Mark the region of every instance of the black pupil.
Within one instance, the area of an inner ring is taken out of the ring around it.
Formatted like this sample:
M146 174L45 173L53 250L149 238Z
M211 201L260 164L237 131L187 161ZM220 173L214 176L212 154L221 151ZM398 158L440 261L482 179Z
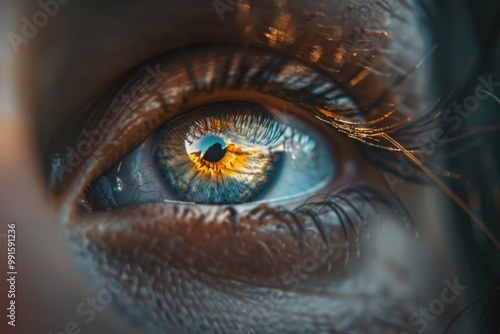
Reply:
M204 153L202 156L203 159L214 163L219 161L225 156L226 150L226 149L221 147L223 146L219 143L214 143L216 144L211 145Z

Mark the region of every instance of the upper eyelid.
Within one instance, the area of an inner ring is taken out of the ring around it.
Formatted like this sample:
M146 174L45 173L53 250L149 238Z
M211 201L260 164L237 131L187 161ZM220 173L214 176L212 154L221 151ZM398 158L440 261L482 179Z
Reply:
M165 105L161 99L162 99L162 93L158 93L160 97L160 100L156 97L153 99L148 101L148 103L155 104L157 105L151 109L158 111L157 112L155 117L150 117L153 111L149 110L146 115L149 117L143 117L145 128L144 126L142 131L150 127L149 122L157 123L155 124L157 125L153 125L153 128L159 126L160 123L168 119L168 111L163 110L163 113L161 109L161 104ZM286 58L290 56L286 56L278 62L273 63L271 60L270 64L273 64L272 66L275 67L274 71L278 71L280 70L282 65L288 61ZM127 88L127 84L128 85L136 86L135 89L145 89L141 86L142 82L138 83L134 81L128 81L125 77L125 84L126 85L122 87L123 90L123 87ZM128 145L125 143L121 150L122 152L121 154L125 154L127 150L131 149L134 146L139 142L134 142L136 143L132 143L132 145ZM187 75L187 80L188 78L189 80L192 75L191 71L193 70L190 66L189 64L185 64L186 69L185 76ZM131 98L126 96L121 96L124 97L124 101L126 101L132 99L132 103L134 103L133 99L134 99L133 95ZM150 67L149 67L150 68L145 68L151 73L152 71ZM265 72L263 72L265 78L268 74ZM392 108L394 107L390 104L388 105ZM170 82L173 78L169 78ZM175 85L172 89L176 89ZM113 120L118 122L118 119ZM236 74L236 76L240 75L242 74ZM156 90L157 86L153 88ZM134 92L133 88L132 90L132 94ZM357 109L354 107L350 109ZM267 72L270 69L266 69ZM121 153L114 153L116 154L120 154ZM154 84L159 84L158 82ZM110 160L114 159L116 158L110 158L112 159ZM128 128L125 129L129 130ZM278 59L280 59L279 56ZM92 111L91 108L90 111ZM245 57L241 58L242 59ZM325 83L327 82L326 80Z
M131 45L125 45L126 38L113 38L113 44L106 48L95 47L107 39L120 36L115 27L120 27L125 33L130 25L117 25L112 27L108 27L97 34L94 28L85 26L95 21L79 21L86 16L81 14L82 5L73 7L69 4L56 18L44 32L47 36L44 44L33 43L29 46L34 54L43 50L50 50L58 47L58 41L53 39L52 30L63 34L60 40L65 41L64 50L73 50L78 53L78 61L70 54L64 54L62 61L56 64L62 70L56 73L54 65L49 61L54 58L39 57L37 66L41 66L46 70L54 72L50 77L43 81L45 89L34 88L44 94L37 97L39 101L40 124L44 124L43 131L40 135L43 143L48 142L55 134L57 124L63 124L57 119L70 120L81 110L80 106L86 103L83 101L97 91L98 87L104 88L105 83L110 82L119 75L120 71L124 71L123 55L119 56L118 61L110 61L117 57L116 53ZM239 40L238 33L233 33L245 28L237 26L233 29L216 29L216 31L210 31L210 27L222 27L231 21L229 16L224 22L219 22L216 14L210 4L207 13L195 14L200 19L206 16L216 20L212 25L208 25L208 30L204 29L196 32L197 39L194 43L206 42L234 44ZM314 31L320 32L316 37L335 38L335 31L340 30L345 37L351 34L354 24L348 27L334 28L338 24L337 19L331 19L333 12L337 18L344 11L344 5L332 4L332 9L339 5L342 10L337 15L334 9L326 15L328 19L315 18L309 26L310 30L297 33L307 35ZM146 49L143 42L157 38L161 39L161 43L149 43L156 45L163 45L176 48L183 45L169 45L170 36L154 21L156 16L151 19L151 31L141 31L142 36L135 37L134 46L138 44L143 47L134 47L126 53L131 55L140 49ZM304 7L304 2L293 2L289 11L296 23L301 24L307 17L301 9L311 13L317 10L316 5L308 4ZM152 54L159 54L169 50L165 48L157 47L156 51L150 50L146 54L134 56L135 62L129 60L128 66L136 64L146 60ZM147 11L147 6L142 6L131 11L120 8L126 15L127 20L134 21L134 16ZM271 20L274 14L271 10L267 15L265 20L255 22L254 29L267 31L267 27L258 27L267 23L272 26ZM181 31L185 45L193 43L194 39L190 36L194 34L190 29L175 29ZM113 7L110 6L106 8L101 8L96 18L97 22L105 21L106 15L112 15L105 10ZM82 31L92 32L83 41L78 38L80 31L75 31L75 26ZM264 7L257 1L253 7L258 11L268 11L267 2ZM92 89L85 88L89 77L99 79L92 85ZM348 12L349 19L358 15L355 8ZM81 50L69 42L73 40L78 41L79 45L83 45ZM310 56L309 52L304 52L302 61L307 61ZM73 18L75 11L79 13L71 22L71 26L66 26L69 22L68 18ZM332 55L334 51L324 48L324 55ZM70 80L83 83L84 85L79 84L77 91L74 84ZM59 75L63 73L73 73L65 79ZM65 101L64 96L71 96L71 102ZM356 28L363 27L364 23L360 22ZM134 38L132 34L127 33L127 38ZM79 71L73 67L77 64L79 69L85 69ZM35 68L28 72L37 73ZM113 11L113 19L117 20L115 16ZM193 17L193 22L199 21ZM233 15L238 16L236 10ZM140 25L141 29L146 25ZM115 40L121 40L120 44ZM55 101L49 104L49 100ZM316 39L316 44L320 40ZM332 44L335 49L336 44ZM367 4L362 5L366 8ZM158 28L158 32L154 30Z
M158 67L161 65L148 65L129 77L123 79L124 84L113 90L111 96L104 96L97 104L89 107L90 118L87 119L84 131L78 126L86 137L93 136L106 136L107 140L102 140L102 144L93 148L98 152L92 152L91 156L85 157L86 162L76 166L66 163L77 170L73 175L79 175L83 171L85 176L91 174L91 170L104 169L117 159L126 153L167 120L173 118L180 111L185 111L183 106L184 100L181 92L194 92L189 88L193 84L204 86L204 90L211 89L208 85L219 85L223 83L217 81L206 83L204 75L196 74L198 84L191 82L194 77L186 72L184 65L177 68L177 72L167 73L164 67ZM225 71L225 64L214 61L223 55L231 60L236 54L243 55L237 51L223 48L217 51L213 50L213 59L209 61L208 55L202 52L194 53L193 57L197 57L208 61L204 66L218 66L214 70L212 79L217 80L223 74L219 71ZM76 188L80 188L84 183L91 181L82 176L75 180L71 175L64 175L65 171L63 162L62 169L52 169L52 180L57 188L63 187L70 182L77 182ZM185 78L172 79L167 83L154 82L153 86L148 89L141 86L144 74L150 75L154 71L173 77L181 75ZM318 96L330 97L335 101L337 94L342 94L341 90L334 90L326 89L327 93ZM335 85L319 75L315 73L313 79L335 87ZM284 83L273 81L274 93L278 95L280 85L284 87ZM68 146L76 147L85 139L80 134L79 138L73 138L74 144ZM142 99L137 102L136 91L145 91ZM124 136L124 132L139 131L132 138ZM106 120L110 127L102 129L99 125L102 120ZM100 154L105 154L94 165L88 164ZM163 100L169 96L175 100L167 104ZM175 57L184 54L182 50L175 54L167 57ZM108 147L114 146L114 149L103 149L104 141ZM169 64L168 58L161 63ZM265 51L255 54L266 55ZM239 62L232 60L237 67ZM64 153L68 154L67 145ZM351 109L357 108L353 103ZM276 71L280 71L281 67L277 67ZM295 98L301 101L301 96ZM234 80L238 74L230 79ZM283 92L284 96L291 96ZM344 99L342 103L349 103ZM70 154L67 158L73 159ZM68 144L65 140L62 144Z
M359 90L363 90L363 88L370 88L373 86L382 87L386 86L385 87L389 86L389 82L384 82L384 78L376 74L369 77L373 80L364 80L363 83L364 86L358 86L358 82L356 85L353 85L357 87L351 87L351 91L352 93L355 89ZM392 96L388 96L386 100L385 99L385 104L384 108L389 108L393 109L394 105L390 102L392 98ZM162 122L162 117L164 117L160 115L163 114L160 112L157 119L151 118L152 121L157 123ZM125 144L125 146L122 150L122 154L126 154L125 153L127 149L131 149L134 145L128 146L128 148ZM382 85L378 85L375 83L380 82L384 83ZM380 114L380 112L385 113L384 109L381 110L383 111L377 110ZM304 46L307 50L307 45L302 45L303 48ZM340 75L342 73L340 72L336 74ZM167 119L163 118L163 122ZM364 71L367 69L363 70L361 67L362 71ZM161 99L159 102L161 103ZM153 127L155 126L157 125L153 125ZM397 114L396 117L394 118L397 118ZM345 84L344 87L346 87ZM365 86L368 85L368 87ZM301 57L296 57L299 58Z

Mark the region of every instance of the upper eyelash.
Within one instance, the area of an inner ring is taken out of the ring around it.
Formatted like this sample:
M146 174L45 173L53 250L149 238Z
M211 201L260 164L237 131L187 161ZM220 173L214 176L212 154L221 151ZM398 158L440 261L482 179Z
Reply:
M261 68L256 71L248 78L240 77L240 79L230 82L226 73L231 67L232 63L236 58L237 50L229 48L227 52L229 62L220 68L226 72L219 74L219 76L214 76L214 80L221 76L227 78L218 82L212 82L207 85L207 89L216 85L216 84L234 88L233 84L246 80L260 83L259 89L265 92L270 91L279 96L297 104L311 113L315 112L317 106L324 106L327 100L346 97L345 93L330 82L319 75L314 76L309 86L296 90L284 89L272 81L279 75L283 67L290 61L289 54L281 55L280 62L274 59L280 55L276 55L268 61L261 64ZM118 87L113 89L112 94L103 96L104 104L112 104L114 95L118 94L123 90ZM344 112L351 117L355 109L354 115L358 115L362 111L354 108L348 108L344 110L334 110L340 114ZM336 205L336 201L341 197L331 197L328 199L324 199L323 203L333 207ZM303 206L303 210L298 212L302 215L308 215L314 220L314 211L309 211ZM248 61L248 57L244 56L238 59L247 59L245 64L238 64L239 68L249 66ZM320 203L307 205L309 208L316 209L320 207ZM130 85L128 80L124 79L120 81L126 86ZM195 85L193 94L202 87L196 86ZM348 222L343 222L341 226L346 227ZM296 213L291 212L291 217L296 217ZM190 69L193 67L187 64L185 68ZM353 127L353 134L357 127ZM164 109L169 109L165 105ZM250 72L244 72L248 75ZM189 75L191 78L194 74Z
M285 44L281 51L277 53L266 62L262 63L256 71L251 72L251 59L246 51L238 58L238 49L228 48L226 63L221 68L222 72L206 86L206 90L210 91L217 87L226 87L238 90L246 79L262 91L283 97L301 107L314 106L328 109L348 118L361 115L370 111L359 108L354 104L337 108L335 101L346 98L346 94L326 77L317 76L304 88L293 90L277 85L271 81L277 77L285 65L295 58L296 53L304 47L306 40L304 38L295 40L293 44ZM114 97L130 85L126 75L119 82L107 95L103 96L94 111L99 114L98 110L108 109L111 105ZM237 60L238 75L230 81L228 71ZM186 61L185 67L189 78L194 77L193 67ZM199 87L195 84L193 88L194 95L198 92ZM164 103L163 107L167 111L169 106ZM385 4L383 10L388 10ZM95 114L94 119L100 116Z
M281 45L276 49L281 49L281 56L274 58L266 64L262 66L252 79L255 84L267 83L273 74L278 73L281 67L288 61L294 58L295 54L300 51L304 51L307 47L303 48L306 42L306 38L297 39L291 44L285 44ZM404 0L393 3L386 3L360 4L353 1L352 4L358 7L363 6L371 13L371 11L388 12L393 18L401 19L393 9L391 9L393 5L402 6L408 8L412 7ZM312 97L309 102L312 104L323 105L332 96L327 96L326 91L323 95L311 91L307 92L302 91L301 94L303 98ZM315 28L326 30L324 26L315 26L315 18L319 18L323 15L311 15L311 13L306 13L301 29L315 31ZM245 61L246 57L242 57L240 62L239 73L239 77L233 81L233 87L236 88L241 85L248 73L249 69L248 65ZM212 88L218 85L222 87L227 86L227 73L222 73L218 82L213 82ZM356 113L360 112L364 112L367 110L362 111L357 108L342 109L342 113L352 112ZM107 108L106 98L102 98L101 102L96 109ZM360 34L368 36L369 32L361 29ZM119 85L114 87L115 93L120 91ZM337 96L339 98L344 96L339 89ZM322 82L312 84L316 87L320 87ZM191 67L187 63L186 69L191 72ZM230 61L226 64L226 68L230 65ZM112 94L108 95L112 100ZM127 79L123 78L122 83ZM198 88L194 87L195 91ZM301 35L307 35L307 33Z
M99 98L88 107L89 112L82 123L87 125L81 126L90 133L94 132L94 126L102 119L106 119L115 124L119 124L130 118L134 117L133 110L126 110L128 115L120 115L126 106L119 104L123 102L113 100L134 86L134 75L138 75L144 67L142 66L130 74L125 76L107 93ZM251 82L260 81L264 83L260 86L255 87L257 91L283 98L293 93L290 89L283 88L283 83L276 82L264 84L265 80L271 80L279 75L281 68L286 62L276 68L273 61L277 55L271 53L273 56L259 64L259 68L253 73L247 73L245 80ZM208 92L212 91L215 87L240 89L235 86L239 79L229 82L228 71L236 55L247 55L248 49L243 54L233 48L227 48L226 52L228 62L218 68L221 72L215 74L209 82L202 82L205 86L196 85L190 90L184 93L181 103L185 104L189 98L188 94L195 96L202 88ZM336 93L332 95L330 91L321 90L319 94L313 88L309 93L299 90L294 92L298 95L287 99L299 105L304 102L298 100L305 100L309 103L324 104L325 99L335 100L344 96L339 89L335 89ZM66 165L65 161L70 158L62 147L56 147L52 156L51 177L53 186L57 186L55 178L59 171L58 167ZM336 86L319 75L315 74L310 86L315 87ZM171 113L170 106L166 104L159 98L164 113L163 117ZM189 71L193 70L191 64L187 63L185 68ZM179 104L179 112L184 112L186 108ZM83 139L75 138L74 146ZM142 122L146 125L147 116ZM194 73L187 76L192 79ZM160 90L156 92L162 97ZM292 61L285 56L286 61ZM311 69L309 73L316 73ZM352 104L351 110L356 106ZM149 126L152 132L154 129ZM243 66L238 63L238 67ZM348 103L346 99L343 103Z
M215 80L207 85L207 90L213 89L216 86L237 89L247 80L264 92L271 92L276 95L286 99L302 107L313 114L318 107L328 108L347 119L366 114L370 110L358 108L354 106L340 109L331 109L332 101L348 97L345 93L328 79L319 75L314 77L306 87L293 90L276 84L273 80L277 78L281 72L284 66L288 64L294 57L294 52L301 48L304 40L298 40L294 43L286 46L284 50L277 54L275 53L269 61L261 63L259 68L255 72L248 71L251 67L251 59L246 52L240 57L236 56L239 54L238 49L228 48L226 63L220 68L224 71L217 76L214 76ZM234 66L233 62L239 62L237 66L239 74L233 80L229 80L228 71ZM348 135L355 135L357 131L362 127L363 121L357 127L355 126L346 131ZM102 99L110 104L113 99L113 95L122 90L118 87L114 92ZM187 62L185 68L190 78L194 76L193 67ZM196 85L192 88L194 94L201 88ZM125 84L124 87L129 83L125 79L120 81ZM404 133L408 136L409 131L405 129ZM164 104L164 109L168 110L168 106ZM420 133L420 131L413 131L415 133ZM406 128L412 127L407 124ZM417 128L413 126L413 130Z

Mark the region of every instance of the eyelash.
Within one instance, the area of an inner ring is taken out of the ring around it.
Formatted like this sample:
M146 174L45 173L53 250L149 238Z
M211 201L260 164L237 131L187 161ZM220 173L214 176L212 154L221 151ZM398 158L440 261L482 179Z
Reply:
M252 63L254 58L250 54L255 51L248 49L242 52L232 48L226 48L221 51L227 60L223 66L217 67L219 73L214 73L212 67L212 77L200 78L194 73L192 64L185 63L185 76L191 80L189 90L183 93L181 104L173 107L165 96L160 97L163 114L154 119L148 119L146 114L144 119L148 131L152 131L164 122L168 114L181 112L186 109L185 105L189 99L204 90L203 85L208 92L213 92L217 86L219 90L230 89L240 90L246 81L264 94L271 95L296 105L313 115L318 119L334 127L338 124L338 120L326 118L318 110L327 110L338 115L344 115L341 122L353 122L351 126L341 128L348 137L355 138L357 133L368 123L359 120L366 117L371 110L364 110L349 102L347 95L333 83L331 79L323 76L303 66L296 76L283 77L281 71L294 61L290 58L292 54L290 45L290 50L279 54L273 54L264 61L260 58L256 68ZM120 109L137 103L126 91L135 88L142 77L138 76L144 69L143 65L116 84L110 92L100 98L88 108L95 111L87 118L88 133L95 133L95 124L104 119L120 124ZM60 167L66 165L71 157L67 153L59 151L53 155L52 164L52 185L56 190L59 185L56 179L61 172ZM378 168L391 170L394 166L395 155L384 149L374 153L379 157L388 156L386 159L372 159ZM412 142L421 132L421 125L417 122L404 124L396 133L400 133L406 136L407 142ZM130 148L125 148L122 153L115 153L116 157L99 166L99 170L105 170ZM79 199L80 207L88 212L91 205L85 200ZM134 118L133 111L129 109L130 116L124 118L131 118L129 125ZM238 74L230 81L232 68ZM145 66L149 69L154 68L154 61ZM146 135L142 135L134 141L139 143ZM298 89L293 89L298 83L303 86ZM373 156L373 150L368 150L362 147ZM121 96L120 102L115 100ZM89 183L89 178L83 182ZM77 142L83 140L79 138ZM128 146L132 148L134 144Z
M307 100L309 104L321 104L328 100L335 106L336 99L342 98L343 104L347 101L344 97L343 92L325 79L310 71L314 78L311 82L311 87L328 87L331 91L315 92L313 88L307 88L296 91L294 96L290 90L286 91L286 83L280 82L274 82L271 86L272 73L276 73L286 63L283 59L280 66L276 67L275 55L268 61L262 63L254 73L244 70L245 76L240 75L234 81L232 86L228 79L228 74L232 60L240 55L240 59L249 59L247 52L243 55L233 49L229 48L218 52L229 60L226 64L217 67L218 73L211 73L212 77L206 78L196 77L193 72L183 73L187 78L194 80L193 87L172 88L182 92L182 97L171 101L166 96L150 94L155 98L148 101L152 103L161 105L140 114L129 106L136 103L132 94L142 87L137 85L144 67L142 67L127 76L115 85L111 91L94 102L87 108L88 114L75 122L91 136L95 136L99 122L105 119L111 125L108 131L107 139L113 141L112 134L119 131L118 127L127 129L140 119L145 128L141 132L152 131L171 118L187 109L186 102L203 90L202 84L209 93L214 91L216 87L220 90L234 88L241 89L240 85L245 79L251 83L252 88L257 82L261 92L281 98L286 98L290 102L299 104L301 99ZM67 182L66 178L61 177L62 167L70 165L71 153L66 147L57 148L51 158L51 174L49 178L51 186L58 192L58 188L62 188ZM148 134L139 134L131 144L124 144L123 149L98 169L104 170L122 155L140 142ZM68 145L75 148L78 143L85 141L85 137L73 139L73 145ZM241 68L250 67L248 63L241 63L236 66ZM356 109L355 105L350 105L349 110ZM161 87L168 92L171 88ZM190 63L185 68L190 69ZM151 68L148 64L146 68Z
M337 119L332 119L325 117L324 112L318 112L318 109L327 110L343 117L342 122L350 120L357 121L357 125L338 128L350 137L360 139L356 135L367 123L358 120L369 113L369 110L363 110L349 102L347 95L327 78L310 71L305 70L297 76L287 78L292 81L297 80L307 81L307 85L302 81L303 88L293 90L289 87L293 82L280 81L277 75L291 60L289 51L282 54L274 54L269 61L261 63L257 69L252 72L248 69L252 68L248 49L242 54L231 48L227 48L225 57L229 60L220 68L220 73L214 74L212 78L205 79L206 90L211 93L217 85L221 89L240 89L245 80L249 82L261 92L292 103L305 110L319 119L334 126L338 125ZM120 120L118 113L124 108L123 104L131 105L137 103L126 94L127 90L133 89L136 83L128 81L145 67L141 67L130 75L119 81L110 92L89 106L90 116L86 118L87 133L95 133L98 121L105 119L112 123ZM146 127L151 130L167 120L172 109L176 112L186 109L183 104L172 106L162 95L161 102L164 113L155 119L147 119L148 115L141 115ZM71 158L66 150L60 148L52 156L50 183L56 189L60 180L56 180L61 172L60 167L68 164L67 160ZM418 128L418 124L406 124L394 133L405 135L405 142L414 142L414 137L423 132ZM196 83L191 91L183 92L183 102L199 92L200 88ZM232 84L228 81L230 68L238 68L240 75L235 78ZM190 69L192 65L186 64L186 76L193 80L196 76ZM111 102L121 95L121 101L116 101L110 106ZM81 142L84 138L79 137L77 142ZM239 62L232 63L236 58ZM310 78L304 79L307 74Z
M358 119L363 112L353 104L347 104L348 97L328 79L303 67L299 77L290 76L288 82L284 76L278 74L288 64L292 62L288 55L274 55L253 71L243 69L234 81L230 82L230 68L252 69L250 51L246 50L243 55L231 48L222 51L229 61L220 67L221 71L205 82L208 91L213 91L217 85L221 89L233 88L240 89L244 82L251 82L253 86L257 86L261 92L275 96L297 105L314 115L316 108L326 108L338 114L346 114L347 119L352 118ZM380 195L375 196L376 192L372 189L362 186L356 188L351 185L348 189L312 202L307 200L293 210L282 208L278 211L274 211L275 218L291 228L293 233L300 239L302 231L299 216L303 219L309 219L313 222L325 242L324 223L320 220L315 210L329 210L334 213L343 229L350 225L353 229L357 225L342 207L356 210L356 204L353 198L388 204ZM113 108L113 101L119 96L127 96L126 89L134 86L134 75L141 72L140 68L117 84L111 91L92 105L96 110L87 121L87 124L94 125L105 118L113 122L119 116L120 102ZM189 99L190 94L196 94L203 90L202 86L197 84L196 75L192 72L186 74L191 80L192 89L182 97L182 106L175 107L180 111L185 110L184 106ZM53 160L53 166L63 166L69 157L56 153ZM92 205L83 199L79 199L79 206L84 211L89 212ZM161 101L164 112L170 112L172 108L164 97ZM117 159L108 159L107 163L99 166L98 170L105 170ZM156 124L146 120L151 132L162 122L156 119ZM293 86L297 83L293 80L302 80L302 88L293 90ZM57 167L53 172L52 180L57 181L54 176L58 174ZM356 211L357 220L362 221L362 215ZM189 71L193 66L187 64L185 68ZM142 140L145 136L141 135L136 141ZM95 133L90 126L88 133ZM89 183L88 179L80 183ZM239 59L239 63L234 60Z

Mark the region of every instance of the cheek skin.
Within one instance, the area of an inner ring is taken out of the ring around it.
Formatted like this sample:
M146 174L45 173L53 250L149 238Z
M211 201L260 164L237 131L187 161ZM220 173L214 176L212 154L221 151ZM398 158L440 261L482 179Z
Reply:
M116 296L116 303L135 321L140 321L142 326L160 331L165 329L197 332L217 327L222 332L242 330L249 332L278 331L296 327L299 331L316 330L350 330L370 327L373 333L384 332L390 329L408 329L408 316L434 294L435 273L439 271L425 243L418 239L382 206L378 208L381 218L373 212L365 217L367 225L357 221L351 229L348 225L346 238L339 224L332 221L326 233L329 243L325 244L310 220L303 219L304 235L298 240L279 219L255 219L259 215L246 212L231 214L230 210L211 211L188 207L170 206L149 204L140 208L115 211L112 215L95 215L72 218L67 234L72 250L96 286L114 280L124 287L124 293ZM371 211L367 205L359 204L357 208L363 212ZM380 318L387 322L382 325L375 324L372 318ZM432 326L443 325L444 317Z

